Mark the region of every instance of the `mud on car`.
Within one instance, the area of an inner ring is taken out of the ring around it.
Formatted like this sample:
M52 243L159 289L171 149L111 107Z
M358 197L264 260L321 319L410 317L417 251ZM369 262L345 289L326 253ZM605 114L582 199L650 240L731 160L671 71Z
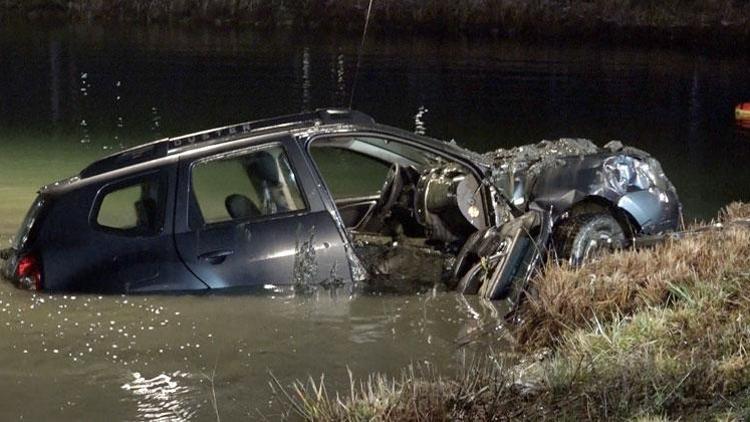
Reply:
M455 145L377 123L369 116L352 110L322 110L244 123L148 143L96 161L74 177L41 188L11 248L3 251L3 274L22 288L50 291L103 292L176 292L255 288L292 284L312 286L384 279L397 284L406 276L424 280L440 279L449 287L495 299L512 295L550 255L577 264L603 250L628 246L636 239L675 230L681 220L681 207L676 193L657 161L645 152L613 142L601 148L586 140L567 139L478 154Z

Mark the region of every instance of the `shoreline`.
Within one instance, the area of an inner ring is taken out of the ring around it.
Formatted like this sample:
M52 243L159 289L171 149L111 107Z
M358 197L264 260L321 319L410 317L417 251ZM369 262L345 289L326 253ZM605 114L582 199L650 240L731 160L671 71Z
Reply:
M309 421L392 420L500 420L529 419L666 421L687 419L710 420L747 420L750 415L750 360L744 346L750 337L744 318L750 308L750 297L746 293L750 263L750 204L732 203L722 210L714 221L691 225L692 233L680 239L672 239L651 248L615 252L577 269L552 263L534 283L516 317L522 322L507 329L514 346L509 360L491 351L471 357L457 375L418 363L407 368L399 378L370 373L358 382L352 377L350 393L341 397L327 394L323 378L300 381L287 387L272 378L275 393L301 418Z
M575 5L561 0L533 1L509 0L498 2L436 0L425 4L410 1L374 0L369 30L375 35L423 35L451 38L494 38L515 40L600 43L665 46L684 48L708 48L740 53L746 50L740 46L750 41L750 4L740 5L728 0L712 0L685 5L676 0L632 5L626 2L616 3L600 0ZM361 34L368 4L367 0L341 0L334 2L321 0L295 1L271 0L202 0L158 1L138 0L126 2L83 0L37 0L33 1L9 0L0 5L0 21L38 25L85 24L132 24L198 28L315 31L356 35Z

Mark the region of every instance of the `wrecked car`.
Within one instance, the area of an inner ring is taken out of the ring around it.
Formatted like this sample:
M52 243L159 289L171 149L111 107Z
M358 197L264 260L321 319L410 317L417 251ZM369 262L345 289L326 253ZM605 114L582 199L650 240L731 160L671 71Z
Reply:
M41 188L10 249L3 250L3 274L22 288L57 292L189 292L287 285L331 285L383 278L396 282L415 267L421 278L439 279L465 293L479 293L491 300L508 296L550 255L578 264L600 251L626 246L637 238L675 230L682 216L677 194L656 160L646 153L614 142L601 148L586 140L567 139L478 154L455 145L377 123L369 116L352 110L320 110L313 112L249 122L151 142L96 161L71 178Z

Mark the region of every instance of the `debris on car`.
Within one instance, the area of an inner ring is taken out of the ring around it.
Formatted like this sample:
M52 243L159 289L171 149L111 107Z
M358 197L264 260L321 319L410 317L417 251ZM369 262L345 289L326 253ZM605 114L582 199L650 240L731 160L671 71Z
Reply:
M455 255L437 249L426 244L424 239L401 237L397 239L387 236L359 233L354 240L354 246L357 254L366 267L368 276L363 283L365 292L390 293L407 293L424 292L437 286L448 285L451 279Z
M377 123L371 117L353 110L322 110L250 122L156 141L98 160L72 178L41 188L11 248L4 251L3 274L22 288L50 291L120 292L202 291L272 285L294 285L296 291L363 281L372 288L402 293L407 280L423 287L438 282L467 294L480 294L488 299L515 298L543 261L552 255L576 265L605 250L628 246L639 239L652 239L677 228L681 220L681 206L676 193L657 160L642 151L613 142L601 147L583 139L562 139L479 154L452 144Z

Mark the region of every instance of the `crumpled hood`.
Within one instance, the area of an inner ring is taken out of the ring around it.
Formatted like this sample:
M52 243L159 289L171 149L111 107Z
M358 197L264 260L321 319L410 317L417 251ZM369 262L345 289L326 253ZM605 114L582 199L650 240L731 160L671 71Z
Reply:
M623 145L620 141L611 141L601 148L588 139L563 138L555 141L544 140L538 143L506 149L499 149L482 155L482 164L486 165L485 181L496 189L508 202L495 211L505 215L501 220L509 218L515 208L516 213L527 209L530 203L538 201L541 208L554 207L561 212L574 203L588 196L597 196L619 205L622 198L636 191L649 192L661 201L678 202L676 190L664 173L659 162L644 151ZM675 214L670 206L669 215Z
M513 192L511 187L514 177L518 177L523 174L525 178L534 178L547 168L566 164L562 157L582 156L590 154L595 154L601 151L594 143L586 139L564 138L556 141L544 140L536 144L530 144L507 149L501 148L483 155L484 161L490 165L491 172L488 176L493 184L511 197Z

